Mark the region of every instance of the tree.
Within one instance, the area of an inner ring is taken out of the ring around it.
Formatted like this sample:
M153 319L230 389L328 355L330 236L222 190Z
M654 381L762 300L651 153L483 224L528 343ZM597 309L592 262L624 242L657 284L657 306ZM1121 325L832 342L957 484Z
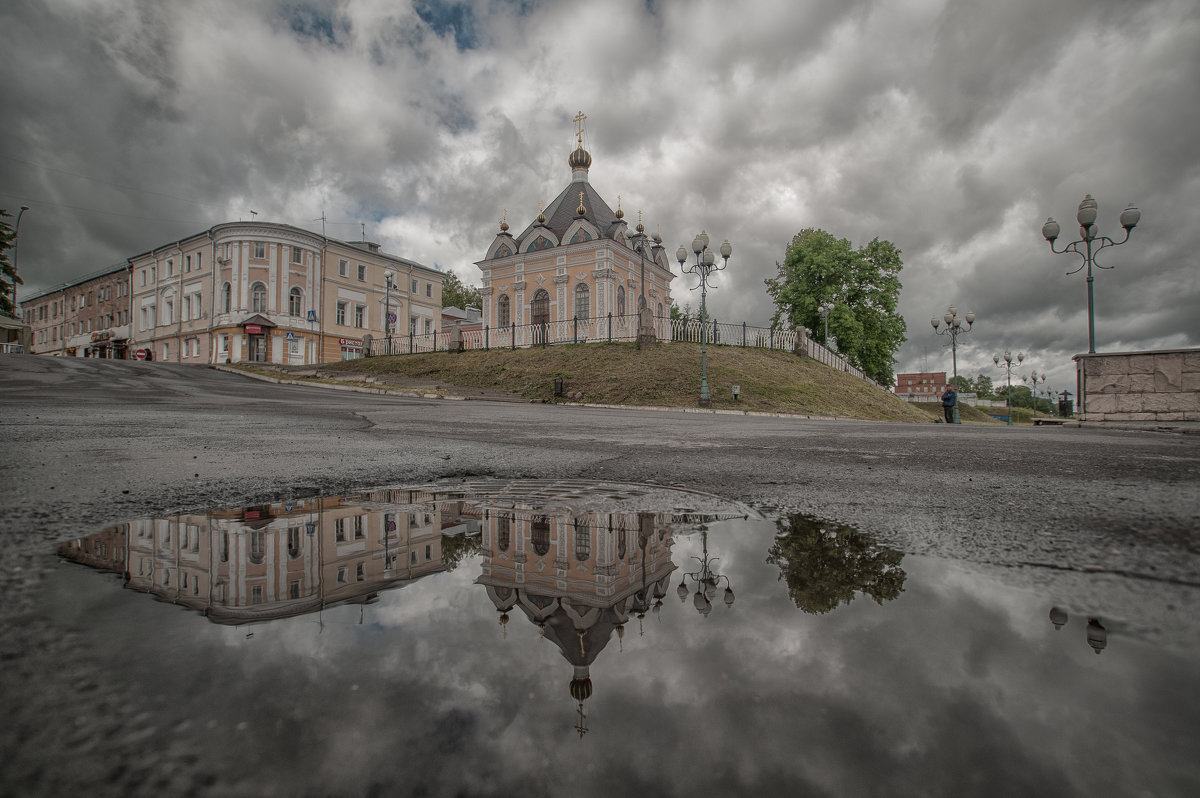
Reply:
M789 595L799 609L811 614L824 614L853 601L857 592L868 595L879 604L897 598L902 591L907 573L899 567L903 553L876 545L871 537L850 527L828 524L807 516L794 514L777 522L777 535L768 552L767 562L780 568L779 578L787 582Z
M979 398L992 398L994 395L994 388L992 378L980 373L972 383L972 390Z
M16 237L16 233L10 224L3 220L12 216L0 208L0 315L15 317L16 309L14 303L15 285L22 285L23 281L17 273L9 257L9 250L13 248Z
M465 284L456 276L452 270L447 270L443 281L442 296L442 307L455 307L465 310L468 305L478 308L482 308L482 297L479 289Z
M448 571L454 570L464 559L477 555L482 552L481 537L477 536L472 537L464 534L442 536L441 553L443 563Z
M958 393L968 393L972 392L972 386L969 379L961 375L951 378L950 382Z
M838 239L824 230L808 228L796 235L788 246L783 263L777 263L778 275L764 281L776 308L772 321L773 326L784 320L794 328L809 328L823 340L825 325L819 311L821 305L828 302L835 306L828 319L829 336L837 338L839 352L872 379L883 385L893 384L895 353L905 341L906 325L897 308L901 283L898 276L903 266L898 249L888 241L876 238L856 250L848 239Z

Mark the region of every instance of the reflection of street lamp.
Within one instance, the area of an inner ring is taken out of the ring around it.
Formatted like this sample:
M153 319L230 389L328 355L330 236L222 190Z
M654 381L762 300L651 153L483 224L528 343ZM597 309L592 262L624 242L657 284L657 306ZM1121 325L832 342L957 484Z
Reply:
M691 266L685 266L687 259L687 251L682 245L677 249L676 256L682 272L689 272L700 277L699 287L702 292L701 317L702 377L699 404L705 407L709 406L711 402L707 380L706 357L706 337L707 325L706 296L709 277L713 272L724 270L733 249L727 239L720 247L720 253L723 260L721 265L715 265L715 253L708 248L709 236L703 231L692 241L692 249L696 257L696 263Z
M707 528L702 530L702 557L693 557L701 563L699 571L683 573L683 579L677 589L677 593L682 603L688 595L687 580L690 576L696 583L696 592L693 597L694 608L704 616L710 615L712 608L711 599L715 598L717 585L722 578L726 583L723 600L727 607L731 607L734 602L734 595L727 576L716 573L713 567L719 558L710 558L707 551Z
M1026 377L1022 377L1023 382L1030 387L1033 400L1033 413L1035 418L1037 415L1037 403L1038 399L1037 388L1039 381L1044 383L1046 377L1044 373L1040 375L1035 371L1031 371L1030 375Z
M975 315L972 311L968 311L964 317L959 317L955 306L951 304L943 317L946 326L944 330L939 329L939 320L936 316L931 318L931 325L937 335L949 335L952 349L953 380L951 384L957 393L958 389L957 378L957 366L956 343L958 335L967 333L971 330ZM956 395L953 411L953 423L961 423ZM966 327L962 327L963 321L967 322Z
M1066 274L1074 274L1086 266L1087 272L1088 323L1089 329L1089 353L1095 353L1093 283L1092 267L1112 269L1095 262L1095 255L1104 248L1125 243L1140 219L1140 211L1131 204L1120 215L1120 223L1125 232L1125 238L1118 242L1106 236L1100 236L1095 221L1097 216L1098 204L1088 193L1078 206L1077 219L1080 226L1080 239L1067 245L1061 250L1055 249L1054 245L1060 231L1060 225L1052 218L1048 218L1042 229L1042 233L1056 255L1072 251L1085 261L1080 267Z
M824 324L824 333L823 344L828 350L829 346L828 320L830 314L835 307L834 303L828 302L820 305L818 308L819 315L823 318Z
M1006 349L1003 355L1004 365L1000 365L1000 356L994 355L993 357L994 363L999 367L1007 370L1008 386L1006 397L1006 402L1008 413L1008 425L1012 426L1011 374L1013 358L1010 351ZM1018 365L1023 361L1024 357L1023 353L1018 353L1017 360Z
M390 295L392 288L392 281L395 275L391 269L384 271L385 283L385 337L387 341L387 352L390 356L392 352L391 331L392 329L390 307Z

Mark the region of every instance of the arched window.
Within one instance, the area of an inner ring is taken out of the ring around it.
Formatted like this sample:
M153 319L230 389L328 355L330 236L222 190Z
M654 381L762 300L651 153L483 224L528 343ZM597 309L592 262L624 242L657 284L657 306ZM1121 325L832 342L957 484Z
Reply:
M507 552L510 544L511 530L511 521L509 516L505 514L500 514L497 519L497 544L500 551Z
M623 286L617 286L617 316L625 315L626 309L626 293Z
M574 293L574 317L580 319L588 319L590 316L590 289L586 283L577 283Z
M618 531L618 535L617 556L618 560L623 560L625 557L627 549L627 533L623 526Z
M300 317L302 314L302 290L298 287L292 287L289 293L289 315L293 317Z
M232 308L232 290L230 282L226 282L222 285L221 294L221 304L222 312L226 313L230 313Z
M531 323L537 325L549 322L550 318L549 306L550 300L548 292L544 289L537 289L530 304L531 314Z
M657 315L661 319L664 315L664 309L662 303L658 303L657 308Z
M251 308L252 312L265 313L267 308L267 293L266 286L260 282L255 282L251 288L251 293L252 301Z
M531 519L531 540L532 546L537 556L542 557L548 553L550 544L549 523L548 517L540 516Z
M511 323L511 302L508 295L501 295L498 300L497 305L497 325L501 327L508 327Z
M591 542L590 531L586 519L580 518L574 519L574 534L575 556L578 563L585 563L591 558Z
M250 545L249 558L251 563L256 564L263 564L265 556L265 533L261 530L252 530L250 533Z

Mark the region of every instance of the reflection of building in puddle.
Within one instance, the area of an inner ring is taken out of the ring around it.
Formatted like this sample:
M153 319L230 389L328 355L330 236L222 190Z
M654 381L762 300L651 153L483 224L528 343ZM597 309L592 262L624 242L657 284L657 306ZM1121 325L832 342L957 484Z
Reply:
M294 616L337 604L373 602L380 591L445 569L443 527L466 529L459 504L437 505L429 493L404 490L383 490L349 496L308 499L212 512L142 519L110 527L95 535L60 545L60 556L122 575L128 587L201 612L215 622L234 624Z
M1096 654L1100 654L1102 650L1106 648L1108 635L1107 629L1098 617L1087 617L1085 633L1087 643ZM1056 631L1060 630L1069 622L1069 615L1065 609L1057 606L1051 608L1049 615L1051 621Z
M577 704L579 719L576 729L581 737L588 731L584 702L592 695L591 666L614 635L623 642L625 626L632 617L638 620L640 633L646 613L659 610L675 566L671 558L673 528L724 518L745 517L747 508L702 494L643 486L602 486L584 482L523 482L488 489L489 497L480 500L480 485L463 486L483 509L482 530L483 566L479 582L497 608L505 637L511 613L519 610L574 668L568 691Z

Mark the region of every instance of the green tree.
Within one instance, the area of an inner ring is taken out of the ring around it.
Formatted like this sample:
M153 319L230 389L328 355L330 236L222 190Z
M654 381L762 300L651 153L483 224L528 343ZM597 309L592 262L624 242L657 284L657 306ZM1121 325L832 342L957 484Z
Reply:
M903 553L876 545L871 537L850 527L828 524L811 517L794 514L778 521L775 541L768 551L767 562L780 568L779 578L786 581L790 597L799 609L812 614L824 614L852 601L859 592L869 596L879 604L897 598L903 590L906 574L900 566Z
M976 393L980 398L990 398L994 397L994 388L992 378L980 373L972 383L972 391Z
M15 285L22 285L23 281L17 273L10 259L9 250L13 248L16 237L15 232L10 224L3 220L12 217L4 210L0 209L0 315L15 317L14 292Z
M951 382L958 393L967 393L972 392L972 385L969 379L961 375L951 378L950 382Z
M482 297L479 289L465 284L456 276L452 270L447 270L443 281L442 296L442 307L456 307L464 310L468 305L478 308L482 308Z
M465 534L443 536L441 547L442 561L448 571L455 570L463 560L482 553L481 536L469 536Z
M839 352L872 379L885 386L893 383L895 354L906 339L906 323L897 308L901 285L899 274L903 267L899 251L892 243L877 238L855 250L848 239L838 239L824 230L808 228L797 234L788 246L783 263L777 263L778 275L764 281L775 306L772 324L777 326L782 319L795 328L809 328L823 340L825 325L818 308L825 303L834 303L828 321L829 336L837 338Z

